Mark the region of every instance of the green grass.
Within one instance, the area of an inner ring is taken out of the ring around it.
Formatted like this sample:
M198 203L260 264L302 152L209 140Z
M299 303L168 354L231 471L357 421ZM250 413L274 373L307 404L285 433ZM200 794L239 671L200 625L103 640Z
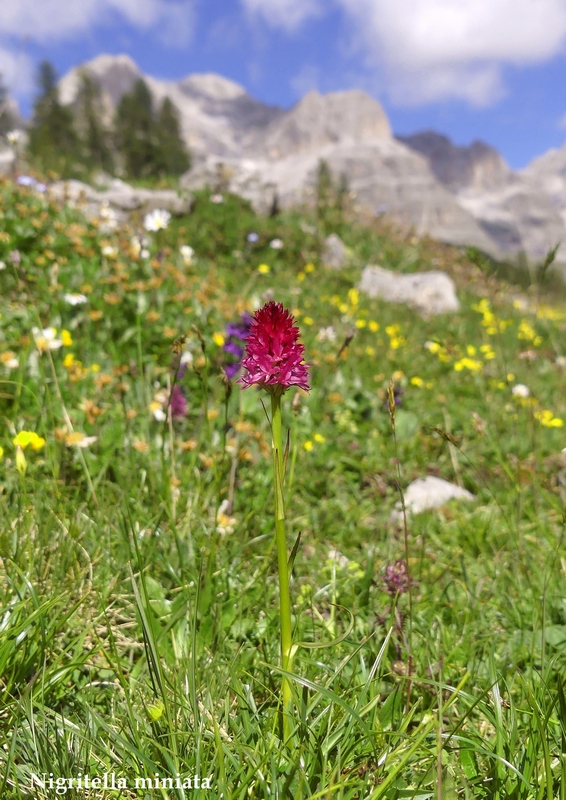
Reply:
M30 777L114 776L128 782L125 790L66 788L66 797L379 798L483 798L547 800L566 797L566 607L564 550L566 506L564 352L566 312L537 288L522 293L530 309L513 302L520 290L485 272L454 249L396 234L382 221L364 226L340 217L320 219L306 211L260 219L235 196L217 205L198 192L193 212L156 234L145 234L140 217L111 232L8 182L1 185L0 250L0 411L0 798L60 797ZM296 642L303 642L294 661L295 720L291 742L281 742L277 569L273 529L269 426L258 393L225 381L220 333L271 294L296 313L312 372L312 392L285 395L283 421L290 434L287 507L289 548L302 533L291 584ZM367 261L400 271L445 268L458 283L461 313L425 321L406 308L370 300L353 290ZM410 517L406 531L389 520L402 488L429 473L471 489L477 500ZM187 398L187 417L159 422L153 412L166 409L181 346L193 357L179 383ZM337 273L321 265L322 241L331 224L352 250L352 265ZM387 594L384 570L409 552L411 593ZM43 448L25 448L26 471L18 470L13 439L23 429L45 438ZM38 353L32 329L53 326L62 347ZM167 788L177 777L211 779L211 789ZM390 380L403 391L393 427L387 399ZM130 239L145 235L150 258L141 258ZM71 307L66 293L85 293L89 302ZM196 257L186 266L178 249L187 243ZM83 434L97 439L84 449L72 444ZM513 396L512 386L529 386L530 398ZM281 251L268 246L276 236L284 241ZM318 334L332 325L334 338Z

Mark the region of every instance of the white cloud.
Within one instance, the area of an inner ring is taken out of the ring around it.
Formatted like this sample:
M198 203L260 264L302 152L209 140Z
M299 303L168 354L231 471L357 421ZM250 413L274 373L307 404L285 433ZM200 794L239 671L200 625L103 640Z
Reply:
M43 42L64 40L109 22L117 17L136 28L147 29L177 22L184 12L191 12L193 4L192 0L176 3L165 0L77 0L73 2L66 0L3 0L0 4L0 34L4 40L8 37L29 37L35 41Z
M113 24L118 20L132 28L144 31L153 31L156 37L170 46L179 46L187 43L192 32L194 0L92 0L0 0L0 71L5 82L12 91L23 94L31 89L33 68L28 57L18 55L24 42L29 41L43 45L65 41L90 33L98 27Z
M3 47L0 41L0 76L3 84L9 91L12 96L17 92L22 93L30 91L34 82L33 71L33 67L29 58L23 51L18 51Z
M289 32L293 32L309 19L323 14L327 0L240 0L249 14L262 18L270 27L283 29Z
M445 0L365 0L339 0L345 11L357 21L360 31L364 31L369 46L373 41L376 51L382 49L389 62L409 67L421 67L434 66L442 63L459 64L477 61L501 61L516 64L536 63L557 54L564 47L566 39L566 3L561 0Z
M381 81L385 77L391 99L400 104L417 104L449 98L461 98L474 105L486 105L498 99L504 91L502 70L505 65L525 65L541 63L566 50L566 0L336 0L332 3L327 0L325 8L335 4L341 7L353 31L354 45L368 68L375 70ZM248 10L263 17L270 24L291 31L321 10L321 5L314 0L241 0Z

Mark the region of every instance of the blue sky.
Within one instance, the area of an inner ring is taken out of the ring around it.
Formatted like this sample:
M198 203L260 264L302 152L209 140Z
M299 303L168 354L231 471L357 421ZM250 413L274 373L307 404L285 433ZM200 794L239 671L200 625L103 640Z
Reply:
M38 61L49 58L60 73L101 53L128 53L145 73L173 80L195 72L216 72L241 83L254 97L271 104L290 108L309 88L325 92L351 88L365 89L382 103L396 134L407 134L429 128L448 135L457 145L480 139L496 147L513 168L520 168L550 148L562 146L566 140L566 0L75 0L0 0L0 72L26 114L34 97L34 75Z

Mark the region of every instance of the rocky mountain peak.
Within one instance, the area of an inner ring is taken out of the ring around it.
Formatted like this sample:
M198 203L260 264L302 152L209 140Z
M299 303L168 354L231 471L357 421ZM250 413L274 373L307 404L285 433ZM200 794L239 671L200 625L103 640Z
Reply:
M178 85L180 89L184 94L197 98L203 98L223 101L230 100L234 100L247 94L245 90L240 84L214 73L203 73L190 75L181 80Z
M81 72L85 71L93 77L101 86L105 100L113 107L117 105L122 96L131 89L138 78L142 77L142 73L134 61L127 55L113 55L103 54L80 66L70 70L59 82L60 99L64 103L72 103L77 95Z
M425 157L435 177L453 192L457 192L468 189L485 190L492 190L508 183L512 174L502 157L495 149L480 141L474 141L470 146L458 146L453 144L449 138L433 131L423 131L413 135L396 137L402 142Z
M392 137L388 119L380 104L368 94L359 90L349 90L322 95L316 91L311 91L294 107L280 115L264 132L261 144L263 153L270 158L278 158L294 154L313 152L329 144L388 138Z

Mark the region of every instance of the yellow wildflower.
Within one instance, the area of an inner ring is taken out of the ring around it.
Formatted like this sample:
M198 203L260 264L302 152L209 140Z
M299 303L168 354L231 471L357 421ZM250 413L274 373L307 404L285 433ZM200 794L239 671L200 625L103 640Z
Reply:
M556 308L546 305L540 305L536 311L536 315L538 319L545 320L556 321L560 321L566 318L566 314L562 311Z
M69 331L65 329L64 328L61 332L61 338L63 346L68 347L72 345L73 343L72 337Z
M465 368L473 372L478 372L482 370L483 364L482 362L468 357L465 357L454 363L454 369L457 371L463 371Z
M417 376L413 376L410 380L410 384L417 387L422 388L424 385L424 381L421 377Z
M315 441L321 443L325 442L326 440L324 436L318 433L316 433L313 438L314 438Z
M519 339L532 342L533 346L539 346L542 342L542 337L536 334L535 330L532 326L527 320L523 319L520 323L517 335Z
M351 288L348 292L348 301L351 306L357 306L359 302L359 290L355 289L356 288Z
M23 450L29 445L32 449L37 451L43 448L45 444L45 439L41 437L36 433L31 431L21 430L13 440L13 444Z
M541 424L546 427L561 427L565 424L562 419L555 417L552 411L545 409L546 410L541 410L534 413L535 418L539 420Z
M380 326L379 325L376 321L372 320L369 323L369 328L371 332L375 332L379 331Z
M313 443L311 440L307 440L303 445L304 449L309 452L312 451L313 447Z
M220 332L215 332L213 335L213 341L216 346L221 347L225 344L225 339L224 335Z
M270 271L270 266L264 263L259 265L257 269L260 274L268 274Z

